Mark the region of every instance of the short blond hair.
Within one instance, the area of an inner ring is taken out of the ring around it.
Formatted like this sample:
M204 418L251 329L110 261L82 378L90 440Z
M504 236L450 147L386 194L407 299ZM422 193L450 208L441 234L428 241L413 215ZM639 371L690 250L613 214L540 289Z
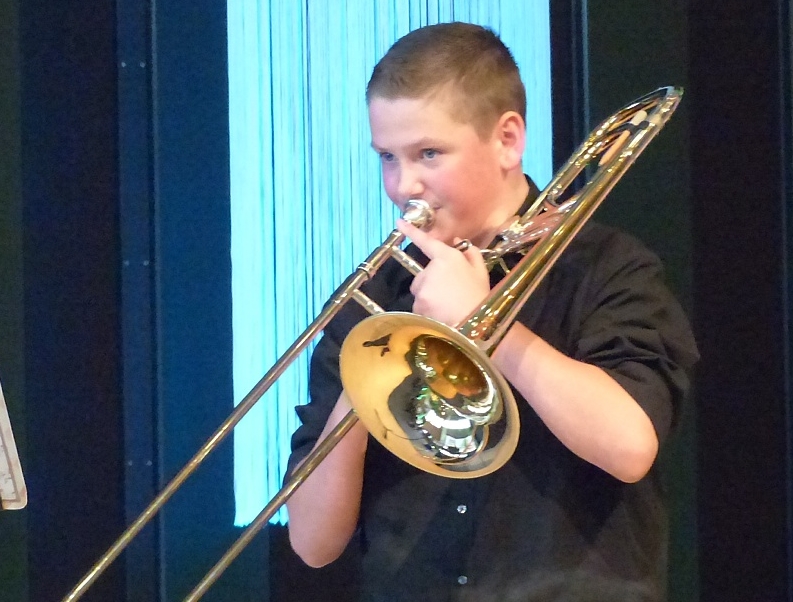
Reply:
M451 102L452 117L461 122L472 124L482 138L488 136L497 121L505 112L515 111L526 121L526 93L517 65L511 52L491 29L467 23L454 22L427 26L410 32L398 40L375 66L366 91L367 104L377 97L389 100L401 98L420 99L443 93Z

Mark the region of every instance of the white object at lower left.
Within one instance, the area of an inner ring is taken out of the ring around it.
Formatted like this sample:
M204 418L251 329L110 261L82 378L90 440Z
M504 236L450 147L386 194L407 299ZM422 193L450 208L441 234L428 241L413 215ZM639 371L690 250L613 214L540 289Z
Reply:
M14 510L24 508L27 504L27 491L6 405L1 386L0 387L0 499L3 510Z

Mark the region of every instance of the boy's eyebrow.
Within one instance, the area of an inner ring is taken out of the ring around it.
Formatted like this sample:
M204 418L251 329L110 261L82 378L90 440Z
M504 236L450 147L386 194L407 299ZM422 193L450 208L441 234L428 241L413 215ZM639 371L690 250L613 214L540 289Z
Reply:
M429 137L424 137L406 146L411 149L422 148L434 148L443 145L440 141ZM371 141L370 146L377 152L383 152L386 150L376 145L374 141Z
M433 148L437 147L441 145L439 140L428 137L424 137L411 144L411 148Z

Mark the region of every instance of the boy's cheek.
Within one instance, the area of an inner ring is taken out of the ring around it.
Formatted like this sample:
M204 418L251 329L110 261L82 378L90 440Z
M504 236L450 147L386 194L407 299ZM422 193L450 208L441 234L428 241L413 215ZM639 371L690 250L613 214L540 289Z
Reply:
M384 170L382 175L383 179L384 188L389 198L395 203L397 202L396 189L396 179L390 174Z

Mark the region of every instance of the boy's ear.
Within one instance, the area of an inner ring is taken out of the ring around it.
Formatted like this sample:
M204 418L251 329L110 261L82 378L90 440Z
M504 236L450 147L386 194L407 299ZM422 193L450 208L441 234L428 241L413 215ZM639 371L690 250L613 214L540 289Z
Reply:
M525 143L526 132L525 123L522 117L516 112L512 111L508 111L501 116L496 126L496 132L497 140L500 146L500 158L502 170L511 170L521 166Z

